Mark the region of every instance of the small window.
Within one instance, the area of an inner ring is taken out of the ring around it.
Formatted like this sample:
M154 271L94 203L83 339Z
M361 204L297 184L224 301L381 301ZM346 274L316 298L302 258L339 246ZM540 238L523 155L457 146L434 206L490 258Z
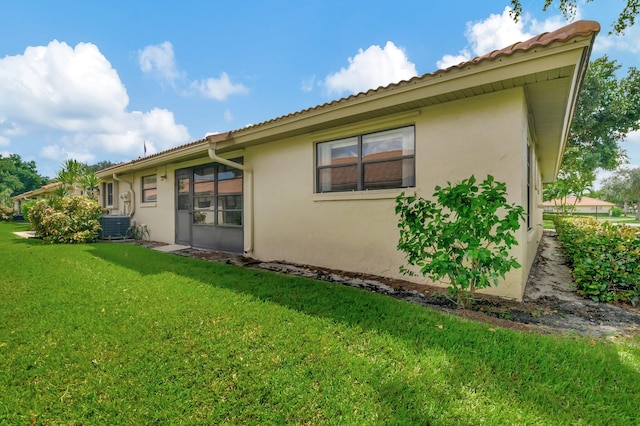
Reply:
M113 207L114 205L114 183L112 182L107 182L102 184L102 195L103 207Z
M151 202L157 202L157 175L151 175L142 177L142 203Z
M415 133L413 125L406 127L319 143L316 146L316 192L329 192L352 191L410 187L415 185Z

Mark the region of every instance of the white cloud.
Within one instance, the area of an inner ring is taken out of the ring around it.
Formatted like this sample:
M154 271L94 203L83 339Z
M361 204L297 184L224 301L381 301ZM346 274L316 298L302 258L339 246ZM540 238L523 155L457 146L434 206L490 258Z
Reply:
M224 117L225 121L229 122L233 121L233 116L230 110L228 109L226 109L224 113Z
M138 59L141 71L146 74L152 76L162 82L169 83L180 95L188 95L193 93L197 93L205 97L214 99L220 101L226 100L231 95L248 93L249 90L241 84L237 83L232 83L230 77L226 72L222 72L219 78L211 77L195 81L189 81L186 77L186 73L177 69L173 47L170 42L166 41L158 45L150 45L146 47L138 52ZM177 87L179 82L184 82L186 89L182 87Z
M5 147L10 145L10 140L8 138L1 136L0 137L0 146L4 146Z
M176 69L175 58L172 44L166 40L164 43L157 45L150 45L139 51L138 58L141 70L146 74L150 74L159 79L167 82L173 86L176 79L181 78L181 73Z
M636 54L640 53L640 26L636 25L631 27L626 30L624 35L619 36L602 33L597 37L594 46L594 52L601 54L616 51L623 53L627 53Z
M402 48L397 48L393 42L388 41L384 47L373 45L365 50L359 49L358 53L352 58L348 58L349 66L337 72L326 77L324 84L329 92L340 94L344 92L355 93L365 91L413 77L417 75L415 65L410 61Z
M23 54L0 59L0 140L4 146L13 139L23 137L38 138L48 144L39 151L42 156L49 159L59 159L73 158L83 161L92 161L97 151L117 152L125 156L136 156L145 138L151 138L159 148L167 148L190 140L186 127L175 123L174 115L167 110L154 109L148 112L130 112L126 110L129 103L127 92L116 71L95 45L88 43L80 43L74 47L58 41L52 41L46 46L27 47Z
M301 85L301 90L304 92L311 92L313 89L315 85L315 81L316 79L315 75L310 77L309 77L302 80Z
M437 62L438 69L443 69L451 67L467 61L472 57L468 49L464 49L457 55L452 55L448 54L444 55L442 59Z
M53 41L47 46L28 47L22 55L8 56L0 60L0 115L6 119L0 125L0 131L9 129L27 131L24 127L29 124L69 131L74 131L91 128L102 117L117 114L123 111L129 101L126 89L122 84L117 73L95 45L88 43L79 43L74 49L63 42Z
M487 19L477 22L467 22L465 35L469 44L456 55L446 54L437 63L438 69L443 69L491 52L531 38L540 33L553 31L567 23L561 16L553 16L543 21L538 21L525 14L516 22L511 18L509 6L500 14L491 14ZM575 18L579 19L580 13L578 9Z
M77 151L70 150L66 147L56 144L44 146L41 150L40 153L44 158L55 161L62 162L67 159L74 159L89 164L95 162L96 158L94 154L83 150Z
M241 84L236 84L232 83L227 73L222 71L220 78L209 78L191 83L191 88L206 97L221 101L224 100L231 95L248 93L248 89Z

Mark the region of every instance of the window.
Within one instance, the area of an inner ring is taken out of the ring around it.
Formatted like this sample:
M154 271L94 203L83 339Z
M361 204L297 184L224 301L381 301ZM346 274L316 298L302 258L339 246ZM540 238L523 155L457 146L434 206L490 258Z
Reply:
M142 203L151 202L157 202L157 175L151 175L149 176L142 176Z
M102 195L103 207L112 206L114 206L114 184L113 182L109 182L107 183L103 183L102 186Z
M391 188L401 188L415 186L415 131L413 126L406 127L319 143L316 146L316 192L333 192L369 190Z

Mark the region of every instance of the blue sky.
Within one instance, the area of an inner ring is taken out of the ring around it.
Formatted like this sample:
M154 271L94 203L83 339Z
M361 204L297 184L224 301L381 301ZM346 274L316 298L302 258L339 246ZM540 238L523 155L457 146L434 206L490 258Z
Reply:
M526 16L516 25L508 16L509 1L407 1L401 3L386 1L227 1L135 2L114 0L107 2L71 1L3 1L0 16L0 155L18 154L25 160L35 160L41 175L54 176L65 159L74 158L91 164L102 160L127 161L143 155L143 144L150 154L202 138L207 134L237 129L379 86L437 70L567 24L555 8L542 13L542 0L523 1ZM603 27L591 59L607 54L625 67L640 66L640 24L628 31L624 37L607 36L612 23L623 6L624 0L597 0L579 6L578 18L598 20ZM632 134L624 144L632 164L640 165L640 134Z

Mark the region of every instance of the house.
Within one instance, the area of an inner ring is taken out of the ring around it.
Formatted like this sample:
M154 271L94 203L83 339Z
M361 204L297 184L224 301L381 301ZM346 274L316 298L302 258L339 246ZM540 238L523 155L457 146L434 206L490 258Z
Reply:
M136 224L145 224L153 240L215 250L243 253L260 260L278 260L388 277L421 280L400 275L399 268L405 256L395 248L399 237L394 199L403 192L430 198L435 186L458 181L474 174L479 180L490 174L507 185L509 202L524 206L528 218L516 235L520 244L511 251L523 267L510 272L498 286L483 291L512 299L521 299L542 233L541 186L557 177L579 92L599 24L592 21L578 21L551 33L546 33L454 66L225 133L218 134L97 172L102 181L101 202L110 214L130 216Z
M14 212L17 216L21 216L21 208L22 204L32 200L38 200L55 194L59 191L62 184L61 182L54 182L45 185L37 189L26 192L12 197L14 205L13 208Z
M556 212L563 212L565 205L572 213L589 214L603 214L608 215L611 208L615 207L615 204L605 201L584 196L579 199L574 196L569 196L563 199L556 199L543 202L542 205L545 212L553 213Z

